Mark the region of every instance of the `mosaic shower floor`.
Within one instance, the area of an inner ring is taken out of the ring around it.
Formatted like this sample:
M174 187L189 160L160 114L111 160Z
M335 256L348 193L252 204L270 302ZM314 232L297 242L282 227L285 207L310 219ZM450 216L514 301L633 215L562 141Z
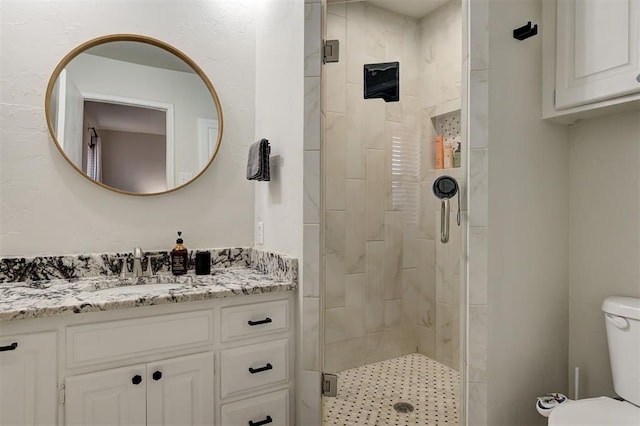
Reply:
M338 373L338 394L336 398L324 397L324 426L374 425L378 426L395 425L458 425L459 415L460 373L423 355L411 354L405 356L343 371ZM399 402L406 402L414 406L414 411L407 413L397 413L392 406Z

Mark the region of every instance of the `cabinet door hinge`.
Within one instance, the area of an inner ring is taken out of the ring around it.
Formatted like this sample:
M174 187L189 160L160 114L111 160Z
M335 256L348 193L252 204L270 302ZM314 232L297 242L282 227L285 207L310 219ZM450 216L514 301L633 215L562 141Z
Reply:
M60 405L64 405L65 403L65 385L64 383L59 385L59 403Z
M333 397L337 397L337 374L322 373L322 392L323 396Z

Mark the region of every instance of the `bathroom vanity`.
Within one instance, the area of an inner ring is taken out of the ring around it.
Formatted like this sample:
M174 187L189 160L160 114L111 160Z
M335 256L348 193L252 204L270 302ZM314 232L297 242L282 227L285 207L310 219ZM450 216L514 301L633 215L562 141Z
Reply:
M133 279L94 277L0 284L0 424L77 425L107 424L120 425L206 424L233 425L291 424L293 417L294 349L294 296L297 285L296 260L275 255L274 265L248 260L246 265L214 269L212 275L175 277L163 275Z

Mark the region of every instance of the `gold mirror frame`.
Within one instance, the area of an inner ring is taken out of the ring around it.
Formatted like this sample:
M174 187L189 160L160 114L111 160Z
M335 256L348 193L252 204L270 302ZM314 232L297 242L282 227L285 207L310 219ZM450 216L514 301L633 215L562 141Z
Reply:
M58 150L70 165L85 178L95 184L112 191L123 194L141 196L147 196L164 194L172 192L187 186L199 178L209 167L217 155L221 142L223 130L223 119L220 101L213 85L201 68L183 52L164 42L147 36L132 34L113 34L92 39L76 47L63 58L54 70L47 87L45 99L45 113L49 132ZM61 73L74 58L85 51L95 46L110 42L122 42L140 42L158 47L178 57L192 68L205 84L212 98L217 111L218 123L218 135L214 152L205 166L192 178L188 181L165 191L145 193L138 193L122 190L105 184L91 178L67 156L57 138L51 118L51 100L54 87Z

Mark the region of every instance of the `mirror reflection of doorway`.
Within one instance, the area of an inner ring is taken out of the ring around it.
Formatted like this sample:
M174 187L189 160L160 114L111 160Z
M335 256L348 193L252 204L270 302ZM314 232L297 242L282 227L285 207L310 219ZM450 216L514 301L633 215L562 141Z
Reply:
M109 186L127 191L139 193L165 191L167 187L167 146L166 111L157 109L138 106L85 100L84 105L84 126L87 130L83 139L82 159L83 171L95 179Z

